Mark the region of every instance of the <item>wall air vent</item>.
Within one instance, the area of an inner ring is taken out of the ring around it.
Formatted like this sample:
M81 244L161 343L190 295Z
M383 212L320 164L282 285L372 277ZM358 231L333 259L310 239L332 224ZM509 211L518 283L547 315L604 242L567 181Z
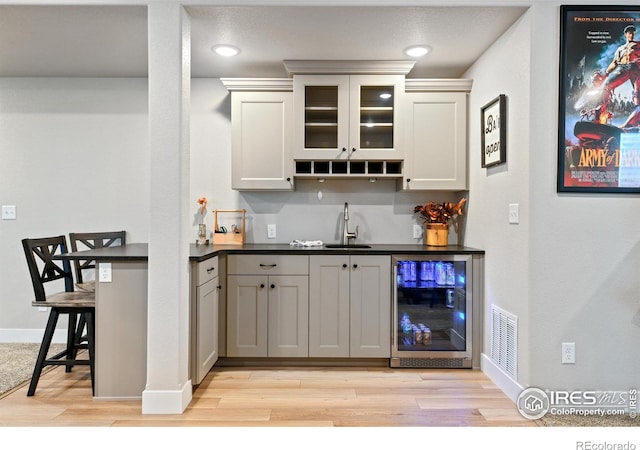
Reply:
M517 380L517 345L518 323L516 316L503 310L495 305L491 305L491 345L490 356L491 360L515 381Z

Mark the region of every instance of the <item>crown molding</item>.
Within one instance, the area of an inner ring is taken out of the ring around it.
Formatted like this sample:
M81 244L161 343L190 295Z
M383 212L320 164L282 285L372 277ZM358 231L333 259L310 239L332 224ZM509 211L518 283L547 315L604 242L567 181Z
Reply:
M446 92L470 92L473 83L473 79L413 79L407 78L405 81L405 92L413 92L426 91L435 92L439 91Z
M289 76L297 74L386 74L407 75L415 65L415 61L386 61L364 60L355 61L349 60L285 60L283 63Z
M229 92L236 91L293 91L293 79L289 78L221 78L220 80Z

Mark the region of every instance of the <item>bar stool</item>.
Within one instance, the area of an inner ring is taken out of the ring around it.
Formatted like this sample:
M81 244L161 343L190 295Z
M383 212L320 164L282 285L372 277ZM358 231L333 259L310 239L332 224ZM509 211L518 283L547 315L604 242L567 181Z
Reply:
M68 372L74 365L90 365L92 393L94 389L94 355L95 294L90 292L74 291L73 275L68 260L53 260L54 256L67 253L67 245L65 236L57 236L34 239L23 239L22 243L25 254L35 296L32 306L51 308L48 320L27 395L33 396L44 367L52 365L65 365ZM49 358L47 356L53 337L58 319L62 315L68 315L68 320L66 349ZM64 281L64 291L51 294L45 293L45 284L60 280ZM86 323L87 331L86 344L80 344L77 335L78 316ZM88 349L89 359L76 359L78 347Z
M69 233L70 244L72 252L108 247L126 245L126 231L122 231L94 232L74 233L76 232ZM82 260L74 259L73 263L76 281L76 287L81 290L88 292L95 292L95 280L85 280L83 275L85 271L90 271L95 274L95 260ZM81 348L80 344L87 341L87 337L84 333L85 323L84 318L80 317L76 331L76 349ZM71 367L67 367L66 372L70 371Z
M111 231L108 232L68 233L72 252L84 250L124 245L126 244L126 231ZM76 283L86 290L92 290L89 284L85 283L83 276L83 271L90 269L95 269L95 261L91 260L78 260L74 259L73 262L76 279Z

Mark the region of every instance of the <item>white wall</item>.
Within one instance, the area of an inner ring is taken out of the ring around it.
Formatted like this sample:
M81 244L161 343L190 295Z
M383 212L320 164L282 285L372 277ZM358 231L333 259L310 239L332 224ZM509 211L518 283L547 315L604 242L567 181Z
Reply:
M529 89L531 26L528 12L506 32L475 63L465 76L474 80L469 106L469 153L470 197L466 236L468 245L486 250L485 259L484 339L483 354L490 355L490 306L494 304L518 317L519 334L518 349L518 381L525 385L530 382L529 365L529 354L532 350L527 331L531 326L529 310L529 234L531 218L529 200L529 110L530 106ZM482 107L496 98L500 93L507 96L507 147L506 164L485 168L481 168L481 135L476 130L480 130L480 112ZM520 224L508 224L508 207L509 203L518 203L520 210Z
M640 360L636 357L640 339L640 276L640 236L638 229L637 195L557 194L556 187L558 91L559 3L535 2L527 14L498 40L465 75L475 80L470 103L470 197L466 245L486 249L485 314L494 303L519 317L518 384L551 389L625 390L636 386L640 375ZM490 169L480 168L480 136L472 131L479 129L480 107L502 92L508 96L507 164ZM576 342L576 365L561 365L561 342ZM508 203L520 203L520 225L510 225L507 221ZM485 354L489 352L489 324L485 322Z
M640 359L637 354L640 343L640 321L633 316L640 313L640 232L638 206L639 195L557 194L556 189L558 82L558 53L549 49L558 49L559 29L548 24L559 24L559 9L558 4L536 6L533 10L531 27L533 31L531 69L530 150L529 154L530 226L530 304L529 311L531 327L529 331L531 376L531 383L549 388L600 389L626 389L637 386L640 375ZM561 342L576 342L576 365L560 365Z
M147 242L149 206L149 170L147 84L146 79L81 79L0 78L0 204L17 206L17 221L0 220L0 310L0 340L40 341L48 313L39 313L31 304L33 293L20 240L27 237L40 237L80 232L117 230L126 229L128 242Z

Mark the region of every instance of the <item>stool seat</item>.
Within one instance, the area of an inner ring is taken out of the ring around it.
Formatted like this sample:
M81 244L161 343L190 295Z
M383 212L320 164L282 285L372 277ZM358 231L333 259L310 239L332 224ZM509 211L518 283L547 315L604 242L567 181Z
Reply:
M32 301L32 306L41 307L59 307L82 308L95 308L95 293L76 291L73 292L62 292L48 295L45 301Z

